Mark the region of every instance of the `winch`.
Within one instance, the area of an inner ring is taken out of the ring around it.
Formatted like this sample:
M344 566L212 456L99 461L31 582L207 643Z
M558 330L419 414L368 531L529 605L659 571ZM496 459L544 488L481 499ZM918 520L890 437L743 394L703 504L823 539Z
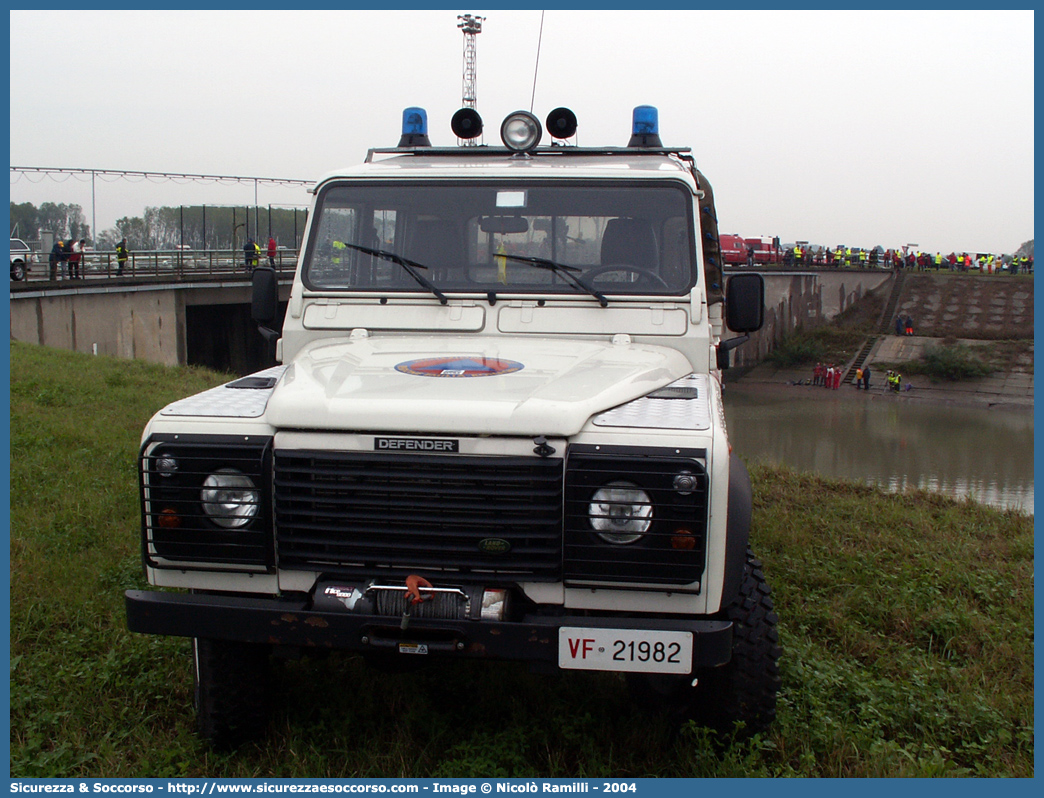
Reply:
M324 611L345 610L358 614L385 617L437 620L504 620L507 604L507 591L502 589L486 589L419 586L420 601L416 601L416 595L409 584L389 584L372 581L364 584L353 584L340 581L319 581L314 596L314 609Z

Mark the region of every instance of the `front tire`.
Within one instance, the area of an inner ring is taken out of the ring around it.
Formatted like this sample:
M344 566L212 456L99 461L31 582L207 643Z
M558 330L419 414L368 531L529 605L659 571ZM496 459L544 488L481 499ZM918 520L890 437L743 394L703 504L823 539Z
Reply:
M265 645L196 638L193 647L195 666L195 700L198 733L218 749L227 750L263 736L268 720L269 710L270 648Z
M26 267L23 261L16 261L11 264L11 281L23 281L26 277Z
M638 699L667 713L677 723L690 719L723 733L731 733L738 723L743 724L738 735L744 737L766 730L776 718L776 698L781 685L778 663L782 650L779 644L778 617L774 610L770 589L761 570L761 563L748 547L741 587L736 599L718 616L733 622L732 657L724 666L702 669L697 672L697 684L692 686L690 677L640 676L628 680Z

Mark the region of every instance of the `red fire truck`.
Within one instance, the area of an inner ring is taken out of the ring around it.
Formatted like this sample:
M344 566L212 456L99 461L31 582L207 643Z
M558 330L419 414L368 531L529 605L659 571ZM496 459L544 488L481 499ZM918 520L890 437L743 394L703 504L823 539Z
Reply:
M747 257L747 246L745 241L742 236L729 234L720 234L719 237L723 261L727 265L742 265L746 263Z
M753 247L755 263L760 264L770 263L778 259L778 240L770 237L743 238L744 248ZM744 253L744 263L746 259L746 250Z

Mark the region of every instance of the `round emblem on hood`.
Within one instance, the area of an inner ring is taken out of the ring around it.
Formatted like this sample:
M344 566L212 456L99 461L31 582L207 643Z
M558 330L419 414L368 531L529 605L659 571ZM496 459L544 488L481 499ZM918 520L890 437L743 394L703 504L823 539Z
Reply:
M522 363L506 359L468 356L448 356L407 361L395 366L395 370L407 374L418 376L452 378L494 376L508 374L519 371L525 367Z
M510 542L504 539L496 538L487 538L479 541L478 546L479 550L487 554L500 554L508 552L511 548Z

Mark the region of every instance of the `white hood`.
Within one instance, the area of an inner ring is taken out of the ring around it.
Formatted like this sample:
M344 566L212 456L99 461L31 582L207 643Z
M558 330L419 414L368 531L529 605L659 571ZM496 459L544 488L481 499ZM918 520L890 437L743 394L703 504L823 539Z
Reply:
M660 346L542 339L464 336L460 337L388 337L316 342L300 352L278 383L267 405L266 420L276 428L434 433L570 436L577 433L591 416L644 395L690 373L690 362L676 350Z

